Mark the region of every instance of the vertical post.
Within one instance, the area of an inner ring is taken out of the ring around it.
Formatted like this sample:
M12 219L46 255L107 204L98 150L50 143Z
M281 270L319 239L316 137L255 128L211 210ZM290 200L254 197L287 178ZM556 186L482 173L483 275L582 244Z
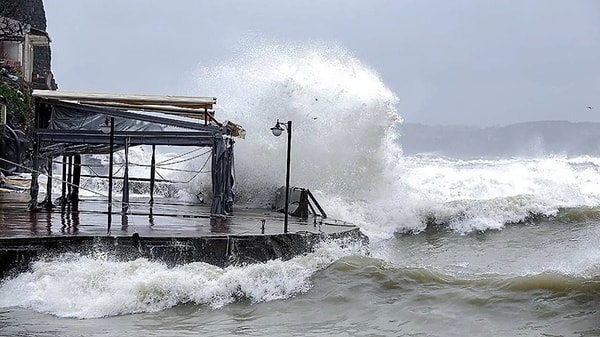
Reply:
M33 128L35 136L34 151L33 155L31 180L30 193L30 199L28 207L29 211L37 211L37 200L39 189L38 179L39 171L39 162L40 142L40 138L37 132L40 125L40 117L37 110L37 103L34 109L34 122ZM18 149L18 140L19 139L15 138L15 144L17 144ZM20 154L18 158L20 161Z
M109 152L109 179L108 202L108 217L107 234L111 234L110 233L112 218L112 192L113 170L113 161L114 139L114 132L115 134L114 125L114 117L110 117L110 129Z
M67 189L67 158L64 154L62 160L62 175L61 196L61 206L63 206L63 210L66 203Z
M40 141L39 136L36 135L35 140L32 167L30 194L31 198L28 207L29 211L36 211L38 204L37 200L39 191L39 185L38 181L39 171L39 161Z
M67 188L68 193L67 194L67 199L69 200L71 199L72 189L72 182L73 176L72 177L73 162L73 156L69 156L68 159L68 170L67 175L68 175L67 179L68 183Z
M287 121L287 131L288 135L287 146L287 157L286 180L286 191L285 198L284 219L284 233L288 233L288 214L289 200L290 178L290 173L291 151L292 129L292 121Z
M52 185L53 177L52 179L53 172L53 168L52 157L48 158L47 179L46 193L45 208L50 210L53 206L52 201Z
M155 163L155 150L156 146L152 144L152 156L151 160L150 177L150 204L153 205L154 199L153 194L154 196L155 182L155 176L156 172Z
M74 156L73 174L72 183L72 190L70 198L70 200L73 204L78 205L79 197L79 190L81 178L81 156L82 155L78 154Z
M129 137L125 138L125 149L124 147L125 155L125 164L123 181L122 202L122 214L126 214L129 208L129 184L128 165L129 143Z

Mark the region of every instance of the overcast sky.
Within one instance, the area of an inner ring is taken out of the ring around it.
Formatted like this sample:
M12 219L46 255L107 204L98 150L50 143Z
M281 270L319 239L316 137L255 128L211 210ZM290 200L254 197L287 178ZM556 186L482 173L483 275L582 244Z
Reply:
M364 1L342 0L273 0L247 1L217 0L211 1L185 0L45 0L49 34L52 38L53 70L60 90L163 94L189 94L188 76L201 65L213 64L230 57L242 42L242 37L251 35L297 43L316 41L331 42L346 48L352 55L378 73L383 81L399 98L398 111L405 121L429 124L503 125L516 122L542 120L600 121L600 0L376 0ZM212 96L211 92L194 94Z

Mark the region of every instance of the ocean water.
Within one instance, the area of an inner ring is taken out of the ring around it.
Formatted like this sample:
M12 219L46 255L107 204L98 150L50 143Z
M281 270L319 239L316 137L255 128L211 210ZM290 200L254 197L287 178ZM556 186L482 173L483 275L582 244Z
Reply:
M317 43L298 45L262 41L219 63L198 68L190 85L193 94L218 96L217 117L245 125L247 138L236 142L238 204L268 205L275 189L283 183L285 168L285 138L273 138L269 129L277 119L294 121L293 137L292 184L311 188L329 215L356 223L370 239L369 248L326 242L313 253L285 261L221 268L201 263L171 267L149 260L121 261L102 253L91 255L68 254L49 261L36 261L28 271L4 280L0 285L0 336L195 336L199 335L300 336L600 336L600 157L547 154L528 158L507 157L462 159L428 154L404 156L398 127L402 121L401 93L391 93L377 73L338 46ZM206 190L206 181L198 178L181 187L183 192L174 197L185 198ZM189 169L198 169L205 163L201 159L184 165ZM132 149L134 156L145 156L144 151ZM171 176L185 180L180 171Z

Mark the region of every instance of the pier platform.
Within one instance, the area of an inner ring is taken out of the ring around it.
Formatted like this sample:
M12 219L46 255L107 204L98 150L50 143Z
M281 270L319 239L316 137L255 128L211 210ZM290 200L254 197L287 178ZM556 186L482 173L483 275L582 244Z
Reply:
M107 201L99 198L82 197L76 208L70 205L56 207L50 210L42 209L34 213L27 210L29 195L25 193L9 192L0 192L0 277L12 270L25 268L32 260L67 252L88 253L101 250L126 259L142 257L161 260L169 264L204 262L220 266L235 264L262 262L273 259L288 259L294 256L310 252L319 242L330 239L359 240L367 240L356 225L337 220L317 218L301 219L289 216L288 233L283 232L284 214L270 210L235 207L232 215L217 217L210 217L210 206L196 203L188 203L171 199L156 199L151 208L147 197L131 197L127 214L122 215L114 205L110 231L108 232Z

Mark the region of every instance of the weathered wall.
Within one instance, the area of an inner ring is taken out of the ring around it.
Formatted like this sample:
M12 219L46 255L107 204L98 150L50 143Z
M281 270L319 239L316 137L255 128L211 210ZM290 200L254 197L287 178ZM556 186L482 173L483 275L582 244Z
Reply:
M3 16L15 19L26 23L39 30L46 31L47 27L47 22L43 2L43 0L0 0L0 16ZM50 47L36 47L34 51L34 63L33 72L40 74L51 70L51 51Z
M147 238L134 235L130 237L88 236L59 236L16 238L0 238L0 280L14 272L26 270L31 262L41 258L50 258L62 253L71 252L84 254L102 252L123 260L129 260L142 257L163 262L172 265L196 262L203 262L218 266L239 265L264 262L276 259L290 259L296 256L314 251L318 244L325 241L337 240L338 244L362 243L367 248L369 239L362 234L358 228L352 228L346 231L331 234L301 233L293 233L273 235L242 235L187 237L174 238L164 237Z
M25 155L31 146L29 141L25 135L32 123L32 113L30 101L30 93L31 87L16 77L18 73L10 67L0 67L0 102L6 104L8 108L7 124L12 132L0 133L0 158L27 165ZM46 31L47 25L43 0L0 0L0 16L11 18L25 23L41 31ZM51 71L51 52L50 47L34 47L34 58L33 73L45 75L47 71ZM9 172L21 172L21 168L0 161L0 169Z
M47 24L43 2L42 0L0 0L0 16L6 16L29 24L33 27L41 30L46 31Z

